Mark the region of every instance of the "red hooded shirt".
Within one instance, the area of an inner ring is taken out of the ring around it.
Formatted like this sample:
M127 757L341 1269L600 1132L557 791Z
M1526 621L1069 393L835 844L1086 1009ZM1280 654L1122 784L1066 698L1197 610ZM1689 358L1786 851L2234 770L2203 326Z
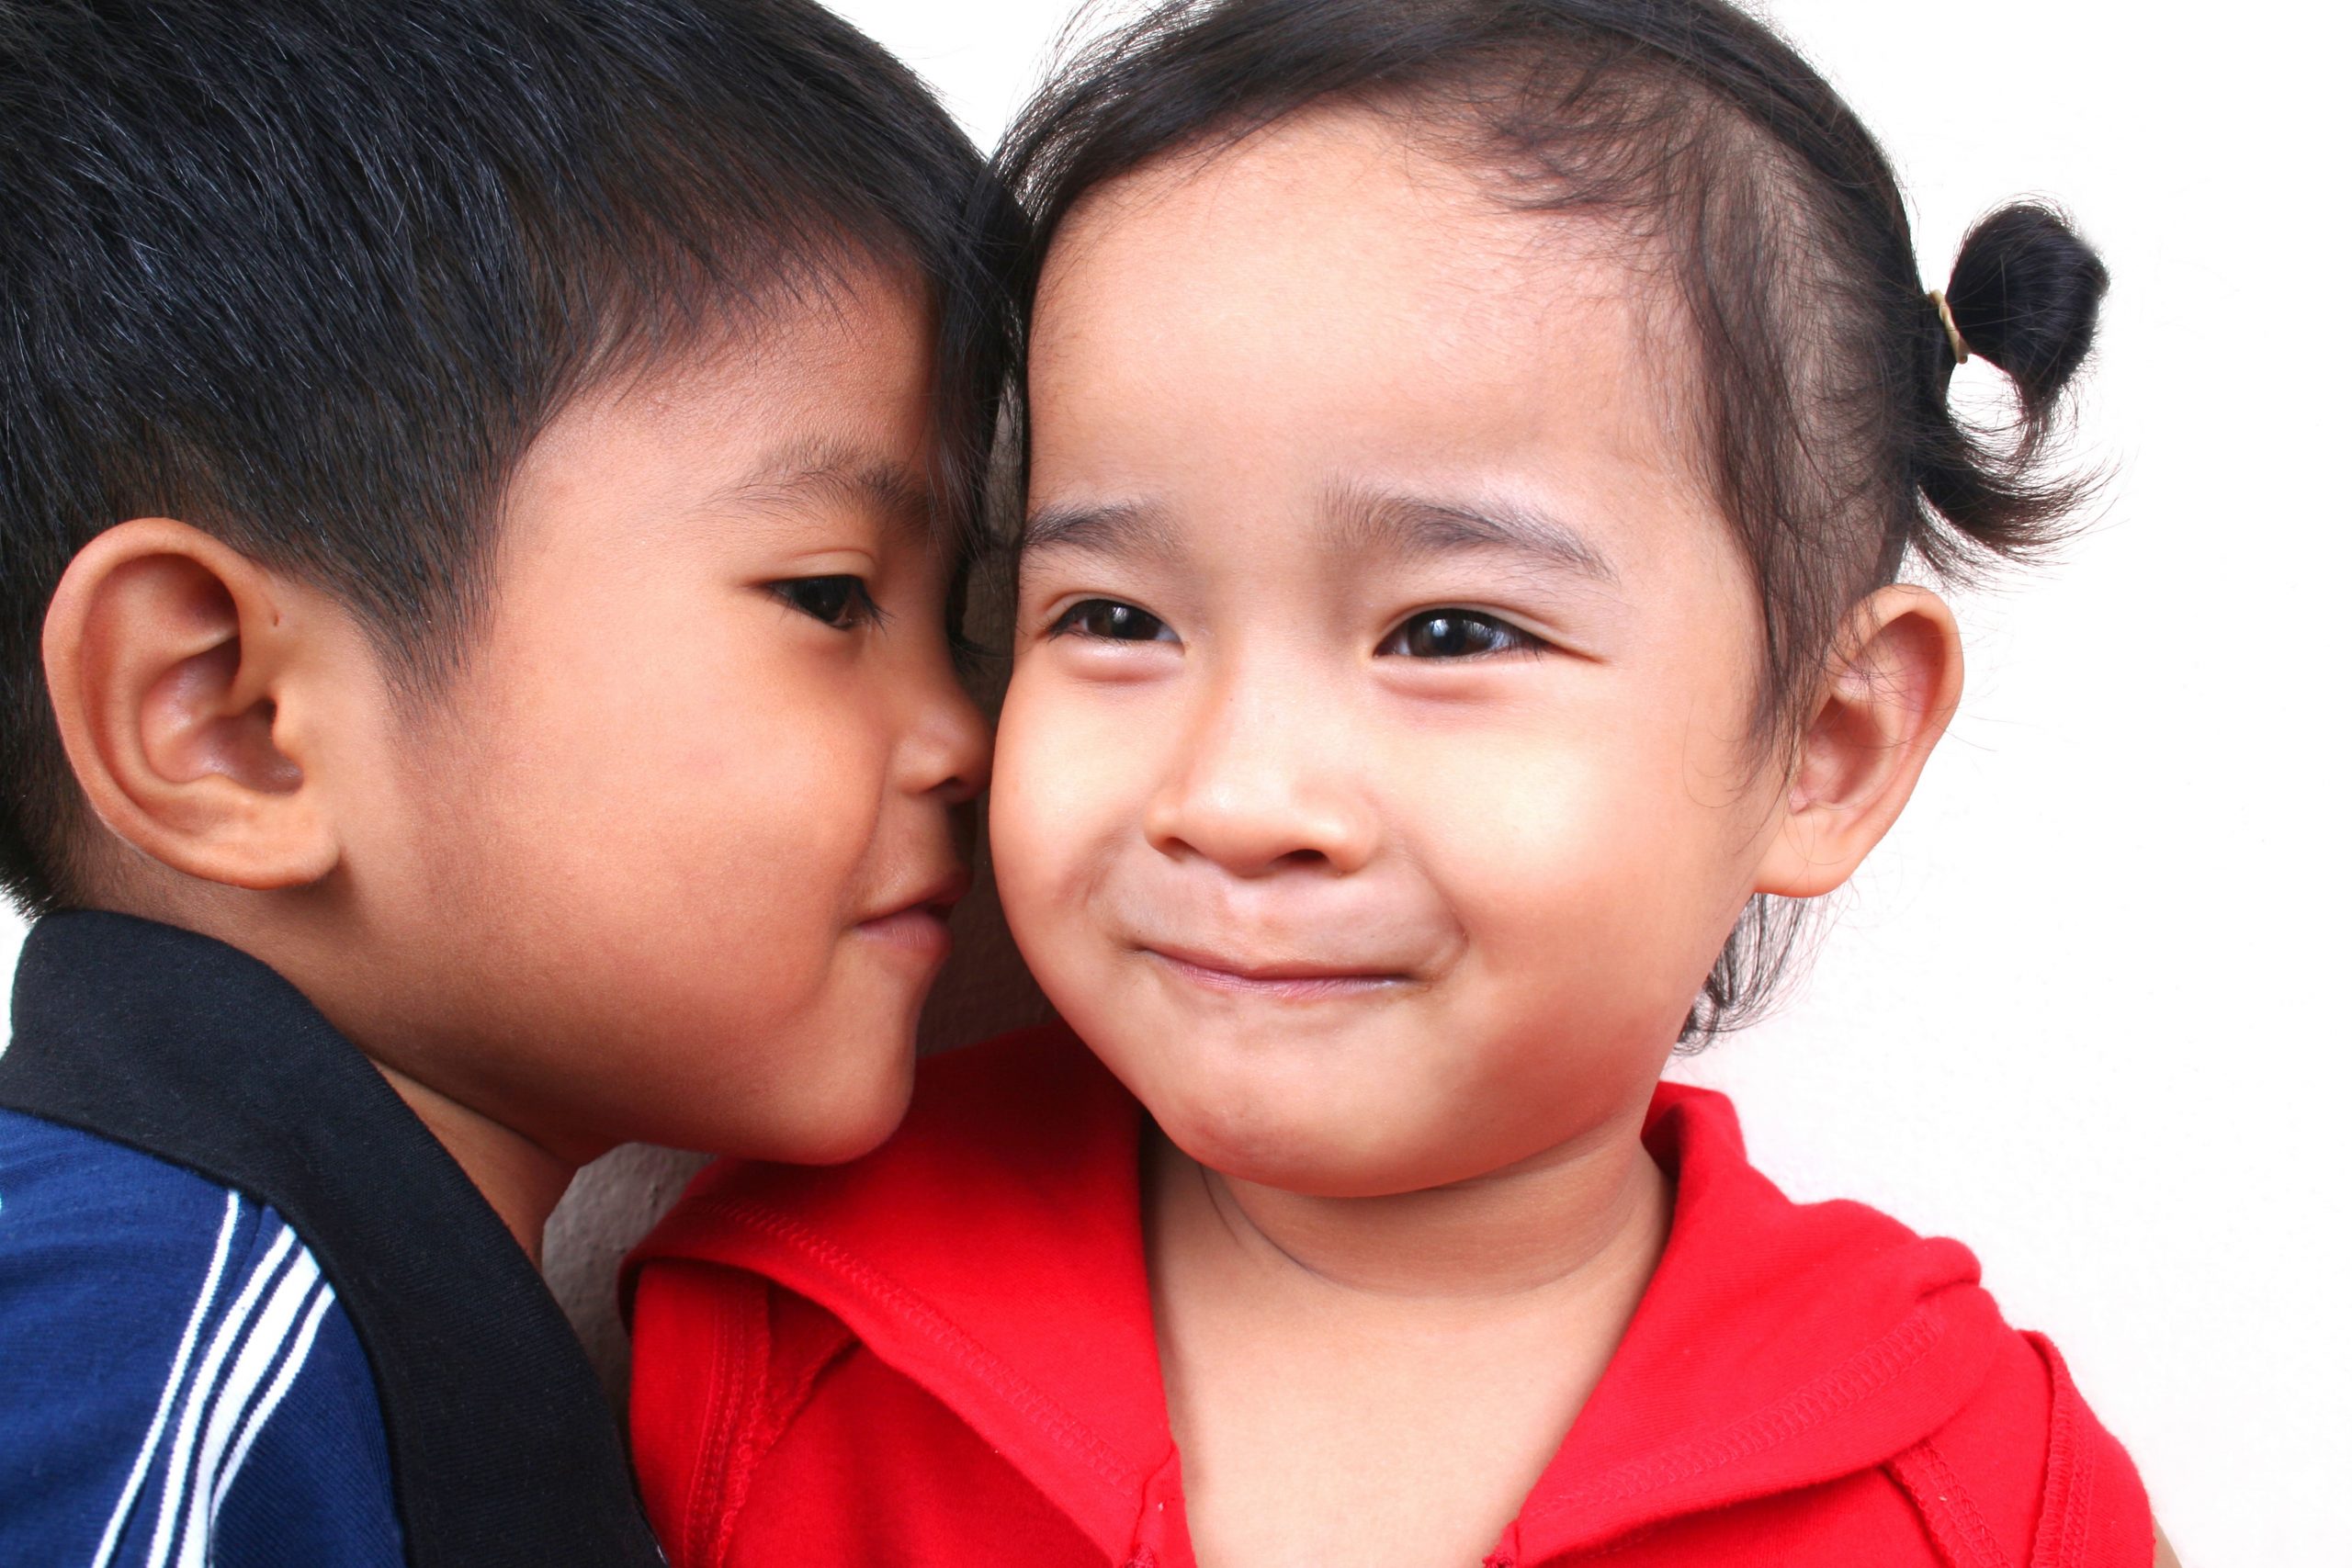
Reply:
M1046 1029L930 1061L905 1130L878 1154L838 1168L716 1165L635 1256L633 1438L650 1515L678 1567L1192 1568L1180 1477L1159 1371L1140 1227L1138 1105L1067 1032ZM2149 1509L2133 1465L2083 1404L2053 1348L2004 1325L1968 1251L1850 1202L1795 1205L1747 1163L1729 1101L1709 1091L1662 1084L1644 1136L1676 1187L1670 1239L1626 1336L1562 1446L1487 1562L1494 1568L1605 1560L1614 1568L1837 1562L1881 1568L2149 1568L2154 1547Z

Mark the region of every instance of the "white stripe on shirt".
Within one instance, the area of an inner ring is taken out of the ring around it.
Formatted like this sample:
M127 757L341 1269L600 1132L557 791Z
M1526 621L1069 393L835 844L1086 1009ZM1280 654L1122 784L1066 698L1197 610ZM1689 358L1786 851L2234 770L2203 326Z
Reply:
M226 1314L211 1334L204 1357L184 1399L175 1433L146 1568L164 1568L173 1542L203 1416L232 1351L265 1286L279 1272L279 1265L294 1246L291 1228L281 1225L277 1236Z
M271 1373L297 1333L320 1280L319 1266L306 1247L296 1247L288 1268L278 1277L221 1384L213 1409L204 1416L202 1438L188 1482L185 1522L178 1527L175 1568L205 1568L209 1554L218 1471ZM184 1426L197 1416L192 1409L183 1416Z
M173 1412L175 1399L197 1339L220 1283L242 1206L238 1193L228 1192L225 1213L208 1271L183 1333L155 1412L130 1472L92 1561L92 1568L105 1568L139 1495L157 1445Z
M336 1300L332 1287L322 1279L293 1347L280 1365L279 1371L224 1466L213 1491L211 1505L215 1519L254 1443L307 1360L323 1316Z

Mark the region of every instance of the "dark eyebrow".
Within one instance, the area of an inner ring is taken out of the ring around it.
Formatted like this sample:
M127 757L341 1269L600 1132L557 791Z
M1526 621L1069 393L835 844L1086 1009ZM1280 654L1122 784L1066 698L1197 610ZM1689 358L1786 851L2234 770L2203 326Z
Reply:
M1114 558L1142 558L1163 561L1173 559L1182 552L1160 509L1145 504L1112 502L1097 504L1077 503L1046 506L1032 513L1023 525L1020 544L1022 555L1050 549L1072 549Z
M932 491L923 476L891 457L850 443L822 439L786 444L771 450L747 470L743 478L713 500L716 508L787 504L812 491L871 508L894 526L921 538L931 534L936 510Z
M1504 551L1532 557L1599 582L1615 584L1619 577L1604 553L1567 523L1535 506L1514 501L1465 501L1428 497L1404 492L1346 487L1335 491L1327 503L1334 543L1344 549L1423 558L1469 551Z

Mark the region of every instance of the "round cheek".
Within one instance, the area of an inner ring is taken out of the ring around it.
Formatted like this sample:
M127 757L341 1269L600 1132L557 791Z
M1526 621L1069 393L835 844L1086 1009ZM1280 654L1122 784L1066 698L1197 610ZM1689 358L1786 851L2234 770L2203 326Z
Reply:
M1116 852L1139 823L1152 761L1138 736L1148 732L1145 702L1130 692L1114 699L1054 670L1055 649L1042 649L1020 658L999 720L997 755L990 793L989 829L1001 893L1010 920L1036 924L1080 915L1079 903L1106 855Z
M1736 844L1747 817L1735 805L1702 801L1683 774L1678 745L1620 729L1597 747L1537 737L1512 747L1488 745L1459 778L1433 780L1445 801L1475 789L1478 810L1432 808L1417 815L1431 829L1415 847L1419 857L1468 931L1471 958L1499 985L1577 996L1579 1026L1601 1036L1656 1030L1661 1018L1680 1019L1713 953L1728 909L1736 909Z
M1042 649L1021 656L1000 717L988 826L999 897L1010 929L1040 987L1106 1063L1133 1085L1139 1054L1165 1046L1151 1024L1130 1009L1140 979L1106 920L1102 900L1120 857L1154 853L1141 840L1141 822L1165 761L1148 738L1167 731L1151 718L1152 696L1132 688L1111 694L1068 678L1053 668L1054 650Z
M598 711L560 716L515 770L542 827L516 834L550 875L549 913L566 920L619 927L638 943L706 955L702 983L783 978L781 959L836 936L854 891L848 885L872 829L887 755L865 739L854 705L782 682L761 692L739 653L718 648L684 685L653 679L633 692L604 687Z
M548 1081L562 1081L573 1121L664 1132L695 1147L711 1145L711 1124L736 1118L776 1134L867 1089L824 1060L837 1052L880 1077L871 1020L890 997L865 998L843 951L888 758L845 682L758 678L768 663L673 629L658 662L613 662L575 682L536 682L526 704L476 692L413 757L405 807L414 825L386 824L385 848L410 848L418 858L391 921L436 950L415 1010L463 1018L496 1049L480 1051L475 1070L493 1095L506 1078L544 1099ZM472 672L487 684L555 656L595 656L544 644L508 648ZM844 1080L831 1100L810 1083Z

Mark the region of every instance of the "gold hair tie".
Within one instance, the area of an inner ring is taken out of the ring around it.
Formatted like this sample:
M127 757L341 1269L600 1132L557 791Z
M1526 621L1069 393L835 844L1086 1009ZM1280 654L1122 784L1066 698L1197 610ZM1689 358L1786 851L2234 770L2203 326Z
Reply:
M1966 363L1972 356L1968 344L1957 325L1946 296L1939 290L1930 290L1927 298L1933 304L1954 356L1955 366Z

